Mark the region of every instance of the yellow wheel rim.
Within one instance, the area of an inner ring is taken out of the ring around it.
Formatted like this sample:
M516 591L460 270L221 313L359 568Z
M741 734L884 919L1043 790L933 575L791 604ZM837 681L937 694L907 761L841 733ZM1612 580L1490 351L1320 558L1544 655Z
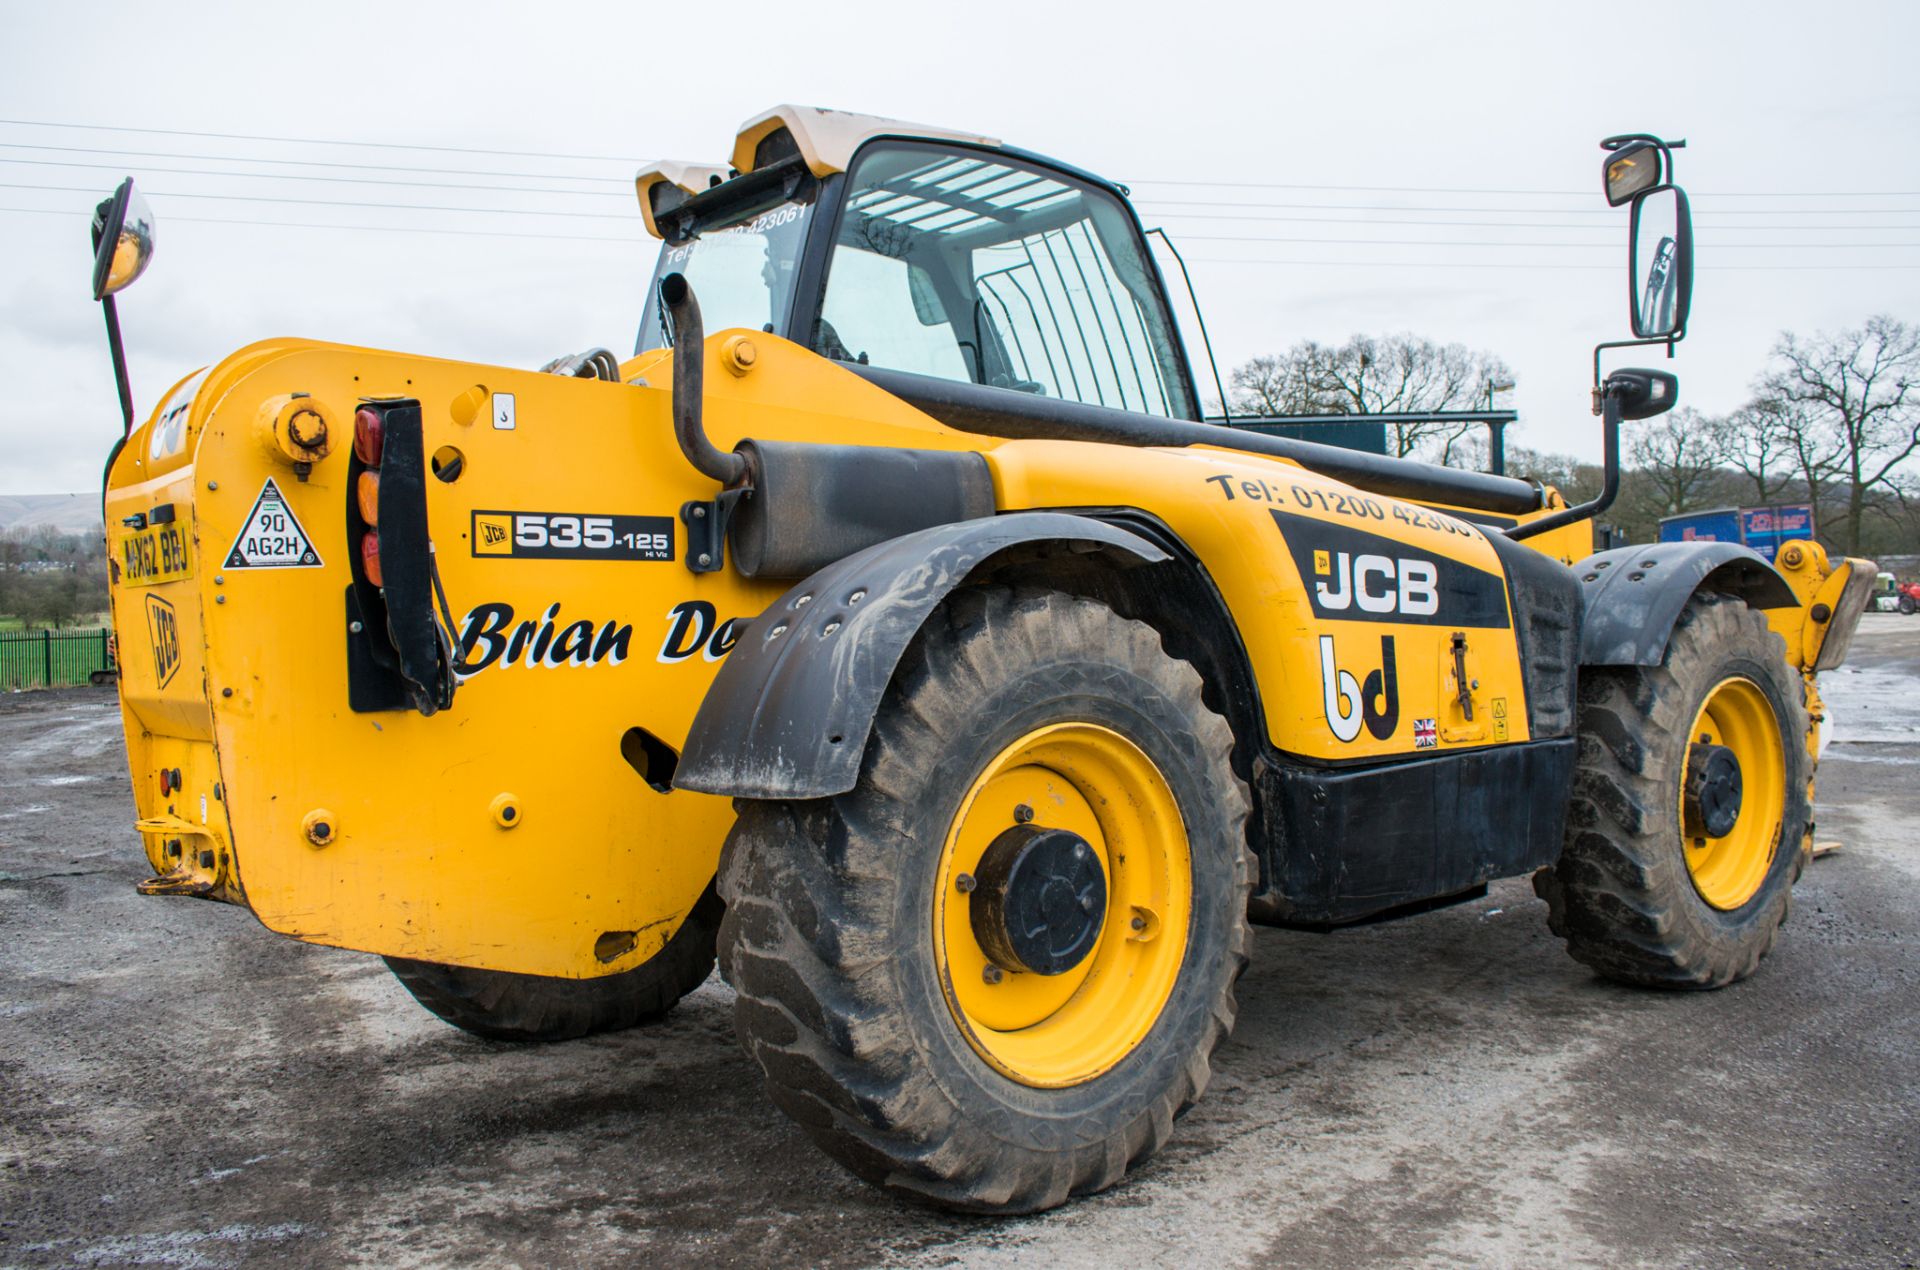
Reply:
M1090 723L1049 725L1028 734L993 758L967 791L942 848L932 918L935 957L951 1013L977 1054L1007 1077L1034 1087L1064 1087L1087 1082L1119 1063L1146 1037L1160 1016L1178 978L1190 935L1192 886L1190 846L1180 810L1162 773L1146 754L1117 732ZM990 983L990 961L973 930L969 886L987 848L998 835L1024 818L1023 807L1031 810L1035 827L1070 830L1091 845L1105 874L1108 902L1096 942L1080 964L1061 974L1004 973Z
M1739 814L1730 830L1719 838L1688 833L1685 809L1685 781L1682 777L1680 824L1687 867L1696 890L1708 904L1719 910L1735 910L1751 900L1766 877L1778 848L1785 802L1785 768L1783 743L1775 711L1757 684L1740 676L1723 680L1709 694L1695 718L1687 745L1701 742L1728 747L1739 761L1742 788Z

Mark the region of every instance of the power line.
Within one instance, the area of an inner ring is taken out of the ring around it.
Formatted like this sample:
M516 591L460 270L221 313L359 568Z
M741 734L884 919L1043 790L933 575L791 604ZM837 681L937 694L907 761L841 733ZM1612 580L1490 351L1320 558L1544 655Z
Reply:
M1470 241L1466 240L1288 237L1187 234L1182 239L1189 241L1253 242L1411 246L1432 246L1530 249L1535 248L1605 250L1616 250L1615 243L1557 243L1502 241ZM1848 250L1890 248L1920 248L1920 242L1877 243L1716 243L1715 249L1737 249Z
M220 178L338 183L468 190L606 198L632 198L628 192L572 190L552 187L546 188L458 183L395 180L372 178L264 172L228 172L206 169L137 166L144 172L205 176ZM125 172L128 165L92 163L54 160L0 158L0 164L64 167Z
M557 210L514 209L447 205L424 205L343 200L329 200L148 190L154 197L230 201L262 202L292 205L381 209L385 210L428 211L483 214L631 220L631 213L598 213ZM100 190L89 187L63 187L0 182L0 188L11 189L102 194Z
M1192 207L1312 210L1366 210L1431 212L1457 214L1508 215L1575 215L1616 217L1617 209L1565 208L1527 208L1455 207L1418 205L1239 202L1223 202L1216 200L1137 200L1136 207ZM1752 208L1703 209L1701 214L1715 217L1730 216L1879 215L1920 213L1920 207L1846 209Z
M651 239L579 234L549 234L436 227L381 226L180 216L168 219L184 223L283 229L303 229L528 239L571 242L601 242L651 246ZM1288 266L1306 268L1392 268L1494 270L1616 271L1615 265L1564 263L1438 262L1427 261L1295 259L1256 257L1223 258L1189 257L1190 262L1239 266ZM1741 272L1920 269L1920 264L1758 265L1708 265L1695 266L1713 272ZM81 213L56 209L0 206L0 213L39 214L78 218Z
M1227 259L1223 258L1189 257L1189 262L1238 266L1251 265L1295 266L1305 268L1332 267L1402 268L1488 270L1530 270L1616 271L1617 266L1556 263L1526 264L1352 260L1319 260L1256 258ZM1912 264L1753 265L1696 265L1696 270L1715 272L1743 272L1869 270L1876 271L1920 269L1920 263Z
M39 120L0 119L0 125L240 141L517 157L576 162L635 162L626 155L589 155L416 143L400 143L105 125ZM1239 188L1343 192L1420 193L1538 197L1589 197L1594 191L1521 188L1300 183L1153 178L1130 181L1128 185L1200 188ZM1920 191L1816 191L1791 189L1760 191L1703 190L1694 197L1840 198L1920 197ZM309 162L299 161L252 160L270 162Z
M572 161L600 161L633 162L625 156L567 154L421 144L393 143L358 140L338 140L136 127L127 127L33 120L0 119L0 125L55 128L78 130L266 142L285 144L318 145L554 159Z
M249 219L170 216L168 222L259 227L335 230L530 239L575 242L608 242L650 246L653 240L646 237L621 237L579 234L550 234L420 226L383 226L254 220ZM6 207L0 205L0 213L56 215L78 219L83 213L59 209Z
M1458 187L1343 185L1166 179L1120 182L1130 187L1137 185L1298 190L1423 193L1555 197L1593 197L1595 190L1502 189ZM1860 197L1920 197L1920 191L1807 191L1803 190L1749 191L1704 190L1696 197L1772 197L1805 198Z
M146 158L178 159L191 161L269 164L355 170L398 172L418 172L439 175L493 176L517 179L547 179L631 185L626 178L583 176L551 172L539 173L421 167L416 165L382 165L308 159L287 159L142 151L133 149L56 146L34 143L0 142L0 148L100 155L118 154Z
M1164 219L1201 220L1231 220L1286 223L1305 222L1447 226L1486 228L1542 228L1613 231L1614 224L1573 224L1562 222L1472 221L1377 217L1356 223L1351 217L1326 217L1156 210L1174 207L1331 209L1342 205L1313 204L1225 203L1207 200L1158 200L1138 202L1137 206ZM274 180L600 198L628 199L627 190L599 191L473 183L399 180L270 172L230 172L213 169L140 166L147 172L170 175L188 175L227 179ZM122 171L129 165L60 160L0 158L0 164ZM1904 209L1776 209L1781 215L1874 215L1920 213L1920 208ZM1730 226L1726 228L1786 230L1823 228L1859 230L1906 229L1920 228L1920 224L1895 225L1802 225ZM1424 210L1455 214L1524 215L1526 210L1383 207L1379 210ZM1764 209L1736 209L1704 216L1775 214ZM268 162L295 163L291 160L262 160Z
M1301 223L1343 224L1358 227L1377 225L1405 225L1444 228L1546 229L1618 233L1621 226L1613 224L1572 224L1561 222L1474 221L1438 220L1423 218L1373 218L1361 220L1350 216L1332 217L1281 215L1246 215L1174 212L1153 214L1153 220L1223 220L1286 224ZM1754 224L1705 225L1696 219L1696 229L1749 232L1758 231L1876 231L1920 229L1920 222L1881 225L1813 224L1790 225Z
M483 176L501 179L563 180L627 186L626 179L562 174L346 163L314 160L57 146L0 142L0 148L226 163L240 163L347 170ZM1194 207L1222 209L1213 213L1155 212L1160 216L1194 219L1268 219L1241 215L1229 210L1241 208L1389 212L1415 211L1454 216L1471 215L1517 216L1547 212L1554 215L1613 216L1612 209L1572 208L1550 209L1434 206L1430 205L1295 203L1165 199L1141 199L1135 205L1143 209ZM282 173L231 172L206 169L157 168L152 171L220 178L296 180L539 194L626 198L625 192L420 181L388 181L369 178L341 178ZM1703 216L1866 216L1920 213L1920 208L1775 208L1703 209ZM0 159L4 162L32 165L121 170L126 164L93 164L43 159ZM1520 222L1481 222L1478 227L1514 226L1576 228L1581 226ZM1389 190L1397 187L1278 186L1274 188ZM1379 220L1374 223L1431 224L1477 224L1458 221ZM1443 193L1473 193L1432 187L1409 187L1409 193L1425 189ZM1273 217L1280 221L1316 219L1311 217ZM1855 226L1859 228L1905 228L1909 226Z
M304 229L528 239L571 242L617 243L651 246L650 239L584 235L566 235L428 227L374 226L181 216L169 218L184 223L280 229ZM1562 271L1616 271L1617 265L1546 263L1525 264L1367 260L1317 260L1246 257L1232 258L1189 257L1190 262L1234 266L1277 266L1307 268L1352 268ZM1713 272L1744 272L1866 270L1880 271L1920 269L1920 264L1842 264L1838 265L1702 265L1695 268ZM75 217L79 214L57 209L0 207L0 213L36 214Z

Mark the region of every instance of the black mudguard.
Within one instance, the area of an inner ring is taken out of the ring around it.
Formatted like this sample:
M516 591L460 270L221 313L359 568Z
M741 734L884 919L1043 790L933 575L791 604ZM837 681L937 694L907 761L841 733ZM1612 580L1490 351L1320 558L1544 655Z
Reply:
M752 799L801 799L831 796L853 789L876 710L903 654L933 609L985 561L1021 544L1054 543L1116 555L1122 563L1157 563L1171 558L1157 546L1112 525L1070 514L1027 512L970 520L905 535L852 554L799 583L753 621L727 658L696 715L674 779L675 788Z
M1793 606L1799 602L1786 580L1760 555L1747 547L1730 543L1703 541L1662 543L1619 548L1591 556L1574 566L1586 601L1579 662L1591 666L1658 665L1662 660L1674 625L1689 598L1702 589L1737 596L1758 610Z

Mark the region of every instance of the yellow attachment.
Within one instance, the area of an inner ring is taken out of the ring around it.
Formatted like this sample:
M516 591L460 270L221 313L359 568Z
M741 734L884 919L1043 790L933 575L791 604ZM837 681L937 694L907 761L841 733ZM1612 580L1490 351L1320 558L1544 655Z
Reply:
M514 829L521 823L523 813L518 799L510 793L501 793L492 800L489 807L489 814L498 826L503 829Z
M302 832L313 847L325 847L334 841L338 832L338 822L333 813L323 808L316 808L305 815L302 824Z
M1725 679L1710 692L1695 719L1688 741L1725 746L1733 751L1740 765L1742 793L1739 815L1728 834L1715 838L1687 836L1684 809L1679 813L1687 866L1696 890L1714 909L1736 910L1752 898L1764 880L1777 848L1784 811L1784 751L1778 720L1766 696L1752 680L1736 676Z
M1795 594L1799 604L1765 611L1771 628L1784 638L1788 663L1798 669L1815 668L1832 625L1831 616L1839 611L1841 599L1850 578L1860 571L1872 572L1872 562L1848 557L1833 562L1817 542L1806 540L1783 544L1774 563ZM1827 616L1815 621L1816 608Z
M1170 996L1185 956L1191 921L1191 851L1179 807L1158 767L1134 744L1110 729L1087 723L1064 723L1037 729L996 755L968 789L944 844L938 868L932 921L935 956L951 1012L977 1054L1006 1076L1030 1087L1065 1087L1090 1081L1125 1058L1153 1028ZM963 889L993 838L1017 822L1016 808L1031 808L1035 826L1068 830L1084 838L1101 860L1109 894L1105 922L1095 947L1078 966L1060 975L995 974L972 929L969 891Z
M756 363L758 352L752 340L744 335L731 335L723 342L721 360L726 369L736 376L743 376L750 372Z
M489 406L489 395L485 385L474 385L456 396L450 405L450 417L458 426L472 427Z
M330 408L312 396L295 393L272 397L262 403L258 412L256 430L262 442L274 457L290 464L301 463L312 464L323 459L331 452L337 432Z

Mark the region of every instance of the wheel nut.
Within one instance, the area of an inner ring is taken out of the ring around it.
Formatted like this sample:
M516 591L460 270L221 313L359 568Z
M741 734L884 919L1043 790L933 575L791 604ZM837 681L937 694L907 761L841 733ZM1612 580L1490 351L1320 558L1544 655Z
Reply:
M997 965L989 963L983 970L983 981L990 985L999 984L1004 978L1005 972Z
M1035 814L1031 806L1023 803L1016 806L1014 810L1014 819L1016 823L1025 824L1033 821Z
M978 884L972 874L963 872L956 877L955 883L957 890L963 893L972 893Z

